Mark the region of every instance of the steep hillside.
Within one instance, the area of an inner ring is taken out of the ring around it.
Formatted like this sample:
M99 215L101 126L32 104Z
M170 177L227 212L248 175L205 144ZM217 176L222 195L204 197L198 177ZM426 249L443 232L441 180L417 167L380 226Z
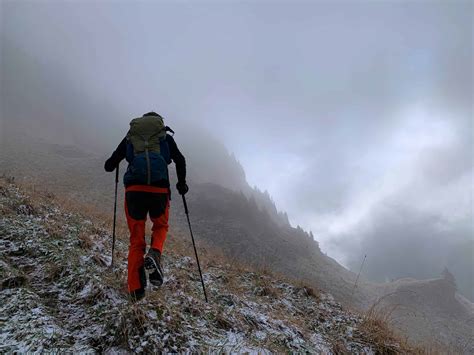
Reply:
M454 276L447 277L446 273L442 278L426 280L402 279L378 287L381 297L377 308L391 313L392 325L404 334L410 339L420 343L427 343L426 339L432 339L431 342L438 342L444 345L453 352L470 354L474 353L474 305L456 291Z
M255 200L240 192L211 183L195 184L190 179L190 192L187 196L196 234L205 248L223 251L227 258L279 272L293 278L303 280L312 287L333 294L336 300L352 307L367 310L375 303L386 306L384 312L389 313L393 324L406 336L415 341L430 344L436 339L452 348L469 349L473 346L469 316L472 304L456 293L454 300L462 305L463 317L443 311L443 305L428 302L431 292L423 292L423 297L408 297L411 293L401 291L405 285L410 287L416 284L405 280L382 284L375 284L366 281L361 277L355 286L356 276L320 251L318 245L305 231L275 222L266 209L259 207ZM85 206L105 212L109 217L112 212L114 175L103 172L103 162L106 157L88 154L72 146L63 146L31 141L17 145L4 145L0 153L0 164L2 171L15 176L20 183L27 182L57 193L73 207ZM188 233L180 197L173 192L171 224L172 231L177 234ZM122 205L123 189L119 187L119 206ZM119 207L119 220L123 221L123 212ZM431 304L428 312L424 311L425 304ZM443 285L436 283L435 288ZM377 302L381 297L384 302Z
M280 272L316 283L323 289L334 294L338 300L350 303L358 298L367 299L364 289L354 297L352 293L356 276L322 253L318 245L307 232L284 223L277 222L279 212L261 207L257 202L243 191L238 192L214 183L195 183L191 177L189 181L191 191L187 196L197 234L210 246L223 250L228 256L267 267ZM19 181L33 182L45 188L59 192L78 204L82 203L107 211L113 206L113 193L114 175L103 172L103 163L106 158L89 154L71 146L63 146L40 142L29 141L24 144L5 145L0 154L0 162L6 172L17 177ZM173 188L171 206L171 229L185 231L187 227L181 200ZM123 192L119 190L119 206L122 206ZM192 159L189 163L190 170L197 169ZM119 215L123 217L123 212L120 207ZM122 174L126 168L122 163ZM171 166L170 172L175 172Z
M189 204L192 211L195 231L211 245L217 246L222 249L228 256L280 272L289 276L307 280L321 288L334 294L336 298L349 302L356 276L341 266L321 252L317 242L301 229L276 224L265 210L259 209L253 201L248 199L242 194L237 194L230 190L214 184L202 184L194 186L194 192L188 196ZM186 227L185 218L181 206L177 207L172 219L172 224L184 233Z
M117 263L113 270L109 268L111 237L107 230L97 225L85 216L65 211L58 207L52 195L44 193L30 198L7 179L0 178L0 249L1 253L0 328L0 352L58 351L89 352L152 352L156 351L177 352L204 350L249 352L319 352L332 353L351 352L361 353L413 351L390 334L384 326L374 326L371 320L344 310L329 294L316 292L304 284L296 285L267 274L219 263L214 256L204 256L204 277L208 290L210 302L206 304L203 300L193 258L178 250L184 249L175 236L164 259L166 277L163 287L158 290L147 289L148 297L136 303L130 302L124 289L126 272L125 253L127 243L119 237L117 244Z

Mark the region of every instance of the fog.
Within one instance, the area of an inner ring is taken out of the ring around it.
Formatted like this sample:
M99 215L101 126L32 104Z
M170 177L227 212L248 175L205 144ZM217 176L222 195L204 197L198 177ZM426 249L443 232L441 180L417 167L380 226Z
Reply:
M6 139L8 125L18 127L31 134L62 143L79 145L108 154L121 139L131 118L153 109L161 113L169 126L185 127L190 125L211 131L243 165L249 184L268 190L280 209L288 212L291 223L312 231L324 251L355 271L366 254L365 276L380 281L401 277L437 277L445 265L454 273L463 292L473 300L473 107L473 10L471 1L352 2L171 2L5 1L1 3L1 58L2 140Z

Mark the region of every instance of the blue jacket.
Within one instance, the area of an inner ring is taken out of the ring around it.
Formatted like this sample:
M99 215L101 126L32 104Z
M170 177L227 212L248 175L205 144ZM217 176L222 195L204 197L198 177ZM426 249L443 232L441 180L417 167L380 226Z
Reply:
M172 136L166 135L165 144L161 146L162 155L168 165L173 160L176 166L177 177L179 183L185 183L186 179L186 164L185 159L179 150ZM109 159L105 163L104 167L107 172L113 171L123 159L127 159L130 164L132 160L138 158L133 156L133 148L130 143L128 143L125 137L120 143ZM130 165L124 177L124 183L126 187L134 185L143 185L143 182L141 181L130 172ZM167 176L152 182L152 186L169 188L169 180ZM158 171L153 173L158 174Z

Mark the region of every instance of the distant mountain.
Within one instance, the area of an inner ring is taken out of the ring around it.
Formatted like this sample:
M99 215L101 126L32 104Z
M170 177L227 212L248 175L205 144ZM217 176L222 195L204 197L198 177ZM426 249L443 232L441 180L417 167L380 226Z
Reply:
M278 210L273 200L267 191L263 192L256 187L252 187L247 183L245 172L242 166L233 153L229 153L227 149L221 141L201 127L193 123L188 123L185 125L177 126L175 138L180 148L187 158L188 174L188 180L193 184L212 183L236 192L241 192L256 204L259 209L266 211L273 221L282 226L290 226L287 214Z
M451 353L463 353L470 354L474 353L474 340L473 336L474 322L474 304L458 293L456 289L456 282L453 275L446 269L440 278L427 280L402 279L386 284L378 285L377 290L381 299L377 307L380 312L390 313L390 318L394 327L398 329L410 339L415 341L427 343L432 346L434 341L447 346Z

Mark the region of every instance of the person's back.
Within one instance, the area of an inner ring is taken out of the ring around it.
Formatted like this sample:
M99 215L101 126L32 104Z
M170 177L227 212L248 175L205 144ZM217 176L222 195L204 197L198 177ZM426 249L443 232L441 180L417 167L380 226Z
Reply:
M135 299L140 299L145 295L146 279L145 267L149 272L149 280L153 285L161 286L163 279L163 274L160 261L164 243L166 239L168 228L170 189L168 166L171 162L175 162L178 181L176 187L179 193L183 195L189 191L186 182L186 166L185 159L179 150L172 136L166 133L171 130L165 125L162 117L154 112L150 112L131 121L129 131L112 155L106 162L104 167L106 171L110 172L116 169L122 160L126 159L129 165L124 176L125 194L125 210L130 233L130 243L128 259L128 287L130 295ZM145 226L148 214L153 224L150 249L146 255Z

